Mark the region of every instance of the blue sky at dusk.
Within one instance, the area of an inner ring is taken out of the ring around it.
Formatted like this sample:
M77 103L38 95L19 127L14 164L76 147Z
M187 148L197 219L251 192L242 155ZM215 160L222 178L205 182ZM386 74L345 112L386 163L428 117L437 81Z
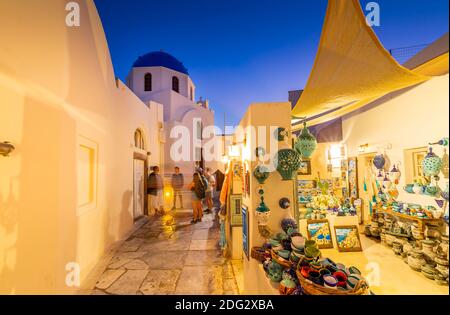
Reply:
M95 0L107 37L116 75L124 81L132 64L139 56L148 52L162 49L182 61L187 68L196 86L196 96L208 98L216 114L216 124L221 126L223 122L223 112L227 114L227 124L237 124L251 102L287 101L288 91L304 87L310 73L319 41L327 4L327 0L161 0ZM378 0L381 10L381 26L374 29L386 49L430 43L448 31L449 0ZM361 0L363 8L369 0Z

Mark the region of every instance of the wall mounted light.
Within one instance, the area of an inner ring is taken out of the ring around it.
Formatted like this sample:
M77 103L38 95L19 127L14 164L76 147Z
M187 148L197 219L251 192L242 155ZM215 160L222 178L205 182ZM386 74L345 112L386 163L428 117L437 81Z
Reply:
M6 142L0 142L0 155L1 155L6 157L10 155L10 154L15 148L11 143L4 141Z

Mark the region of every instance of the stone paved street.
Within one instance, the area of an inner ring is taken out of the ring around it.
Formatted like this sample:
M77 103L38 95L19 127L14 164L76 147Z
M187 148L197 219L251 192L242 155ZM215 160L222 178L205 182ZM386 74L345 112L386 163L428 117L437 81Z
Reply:
M118 248L106 269L98 280L91 294L139 295L166 294L240 294L237 284L232 263L223 257L218 246L219 230L218 220L216 214L205 214L202 222L195 224L191 224L191 211L183 210L151 218Z

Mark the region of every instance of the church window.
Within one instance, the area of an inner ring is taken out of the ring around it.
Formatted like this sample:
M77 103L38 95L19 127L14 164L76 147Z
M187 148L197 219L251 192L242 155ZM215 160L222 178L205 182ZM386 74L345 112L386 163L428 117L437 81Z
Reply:
M144 82L144 90L147 91L152 91L152 77L151 73L147 73L146 75L145 73Z
M172 79L172 90L178 93L179 93L179 79L175 76L173 76Z

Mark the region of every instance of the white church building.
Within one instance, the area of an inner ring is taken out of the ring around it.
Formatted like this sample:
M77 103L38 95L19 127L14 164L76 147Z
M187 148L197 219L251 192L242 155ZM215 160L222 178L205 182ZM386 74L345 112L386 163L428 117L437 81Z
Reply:
M208 126L214 126L214 112L210 109L208 100L201 100L196 102L195 86L185 66L173 56L163 51L154 51L139 57L134 63L127 78L127 85L144 103L155 102L162 105L163 112L165 143L161 158L163 170L166 176L170 175L176 165L187 178L191 178L196 166L204 167L209 166L214 167L216 163L205 163L202 152L202 143L209 140L208 136L203 139L203 129ZM189 135L183 134L184 141L190 154L179 161L171 152L174 143L180 139L180 135L173 128L177 126L185 126L189 131Z

